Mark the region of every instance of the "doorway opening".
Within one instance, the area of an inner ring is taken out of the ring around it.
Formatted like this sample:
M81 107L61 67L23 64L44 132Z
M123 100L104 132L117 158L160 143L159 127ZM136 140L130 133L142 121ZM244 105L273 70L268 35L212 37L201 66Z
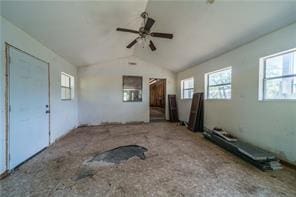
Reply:
M165 97L166 93L166 79L151 78L149 79L150 93L150 122L159 121L165 121L165 111L166 101Z

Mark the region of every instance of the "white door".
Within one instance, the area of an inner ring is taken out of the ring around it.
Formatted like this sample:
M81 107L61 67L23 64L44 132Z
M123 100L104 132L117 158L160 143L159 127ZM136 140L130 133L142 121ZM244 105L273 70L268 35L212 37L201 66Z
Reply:
M9 71L10 80L9 95L10 104L9 121L9 169L12 169L43 149L49 145L49 115L47 110L49 110L48 69L48 64L29 55L13 47L9 47L9 58L10 56Z

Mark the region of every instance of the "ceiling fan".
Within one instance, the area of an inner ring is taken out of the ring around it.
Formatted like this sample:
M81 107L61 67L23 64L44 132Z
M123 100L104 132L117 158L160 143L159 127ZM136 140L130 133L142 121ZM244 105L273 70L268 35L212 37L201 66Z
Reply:
M118 28L116 29L117 31L128 32L132 33L139 34L139 37L138 37L125 47L130 48L133 46L141 39L142 39L145 43L148 36L162 38L171 39L173 38L173 34L165 33L154 32L150 32L151 27L152 27L155 22L155 20L149 17L147 12L143 12L141 15L141 16L144 20L144 26L140 27L138 31L129 29L122 28ZM150 38L149 40L149 46L152 51L155 51L156 49L155 45L154 44Z

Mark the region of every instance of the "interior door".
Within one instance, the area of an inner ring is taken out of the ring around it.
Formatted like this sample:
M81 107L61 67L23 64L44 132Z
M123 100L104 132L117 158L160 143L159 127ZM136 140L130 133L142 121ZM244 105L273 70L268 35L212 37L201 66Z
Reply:
M9 47L9 124L9 170L14 168L44 148L48 146L49 142L49 92L48 69L48 64L40 60L13 47Z

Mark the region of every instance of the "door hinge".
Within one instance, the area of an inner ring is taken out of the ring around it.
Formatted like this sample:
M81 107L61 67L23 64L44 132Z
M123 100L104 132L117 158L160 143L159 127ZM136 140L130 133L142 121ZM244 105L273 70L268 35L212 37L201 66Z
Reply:
M11 105L9 105L9 112L11 112Z

